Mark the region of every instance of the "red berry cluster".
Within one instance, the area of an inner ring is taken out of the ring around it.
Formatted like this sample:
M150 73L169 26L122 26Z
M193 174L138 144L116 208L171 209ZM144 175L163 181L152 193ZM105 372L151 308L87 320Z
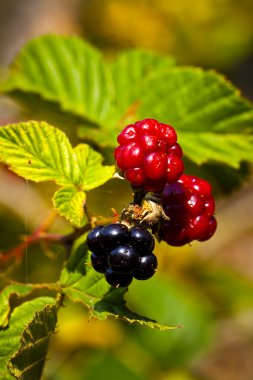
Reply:
M142 188L147 191L153 191L157 192L162 191L166 183L173 183L177 181L183 172L184 166L182 159L182 150L180 146L177 142L177 135L173 127L169 125L161 123L153 119L146 119L129 125L125 127L119 135L117 140L119 145L115 150L114 154L118 168L122 171L124 176L131 184L134 189Z
M160 239L173 246L181 246L194 240L203 241L208 240L215 232L217 224L214 214L215 206L214 199L211 194L211 187L208 182L197 177L183 174L184 166L182 160L183 151L177 141L177 134L172 126L157 121L153 119L146 119L124 127L117 140L119 144L114 153L117 165L125 177L131 184L136 194L145 194L145 191L155 193L148 199L157 205L152 207L155 214L146 219L154 231L158 232ZM141 206L140 200L136 196L135 200Z
M204 241L209 239L215 232L217 225L216 219L213 215L215 210L215 204L214 199L211 194L211 185L206 181L194 176L182 175L180 179L173 184L167 184L164 189L162 195L162 205L166 215L171 219L168 221L163 221L160 230L161 239L166 241L169 245L176 246L181 246L194 240Z

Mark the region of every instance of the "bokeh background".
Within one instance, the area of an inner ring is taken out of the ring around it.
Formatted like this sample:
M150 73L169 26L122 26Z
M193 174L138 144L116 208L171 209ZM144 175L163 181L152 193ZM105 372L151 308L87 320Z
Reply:
M156 251L159 261L159 270L155 277L145 283L137 282L131 286L127 296L128 303L134 310L165 323L182 326L177 331L157 332L111 320L105 322L88 320L86 312L80 305L71 305L66 302L59 315L58 332L52 340L43 380L103 380L119 378L125 380L253 380L253 189L252 168L248 168L248 175L242 184L227 195L217 199L217 210L218 230L210 241L180 248L171 248L164 244L157 245ZM214 69L226 75L241 91L244 96L253 100L253 2L249 0L180 0L174 1L152 0L28 0L0 0L0 74L12 60L22 45L32 37L46 33L76 34L85 38L109 55L114 55L117 51L131 47L143 47L174 56L181 65L193 65ZM18 242L21 235L28 234L50 214L53 185L28 183L12 174L5 167L0 167L0 251L8 250ZM19 281L44 282L57 281L65 253L58 247L40 245L30 247L22 264L12 266L8 271L9 276ZM131 199L131 192L127 184L113 180L89 194L88 203L93 212L107 217L111 215L110 208L122 209ZM8 98L0 97L0 125L21 120L24 116L20 107ZM69 227L59 217L52 226L53 231L69 231ZM4 277L0 276L0 286L4 285Z

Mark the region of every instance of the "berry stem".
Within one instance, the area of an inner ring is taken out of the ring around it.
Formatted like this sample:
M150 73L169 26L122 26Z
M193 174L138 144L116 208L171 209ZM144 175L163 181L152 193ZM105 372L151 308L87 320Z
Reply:
M143 189L137 190L136 189L132 191L134 191L134 198L133 203L140 206L142 205L142 202L145 197L147 193L148 192Z

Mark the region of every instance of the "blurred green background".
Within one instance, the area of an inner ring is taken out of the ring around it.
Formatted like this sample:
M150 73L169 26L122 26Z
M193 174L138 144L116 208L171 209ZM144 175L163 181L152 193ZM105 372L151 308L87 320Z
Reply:
M104 380L118 378L122 380L253 380L253 203L253 179L250 175L241 186L226 197L217 199L217 210L218 230L210 241L180 248L173 248L163 244L157 245L156 252L159 262L159 270L154 278L146 282L133 282L127 296L128 304L136 311L165 323L179 325L179 329L167 332L158 332L116 321L88 321L86 312L81 306L65 303L65 307L60 310L57 335L53 336L43 380ZM175 1L153 0L43 0L0 0L0 64L3 69L12 60L19 49L27 40L44 33L77 34L86 38L109 55L130 47L143 47L174 56L180 64L200 66L217 70L223 73L240 88L244 96L253 99L253 27L252 22L253 2L249 0L179 0ZM28 183L12 174L5 167L0 167L0 252L9 249L19 241L20 235L28 234L50 214L53 185ZM12 266L8 271L10 277L19 281L48 282L57 280L65 253L58 247L41 245L28 248L27 255L21 264ZM119 211L132 199L129 185L112 179L105 185L90 192L88 198L88 207L96 214L111 217L111 206ZM21 109L7 98L0 97L0 125L17 121L24 117ZM68 232L71 228L58 217L51 230ZM5 283L1 276L0 283Z

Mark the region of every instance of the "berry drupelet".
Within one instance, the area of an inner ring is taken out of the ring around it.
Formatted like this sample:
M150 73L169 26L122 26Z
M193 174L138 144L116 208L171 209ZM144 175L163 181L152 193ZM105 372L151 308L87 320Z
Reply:
M152 251L154 248L154 239L147 229L142 226L135 226L128 229L124 224L116 223L105 226L99 226L90 231L87 237L87 246L91 252L91 263L95 271L105 274L105 279L111 286L122 287L128 286L132 282L133 278L140 280L145 280L153 276L157 267L157 260Z
M177 142L177 135L173 127L169 125L161 123L153 119L146 119L129 125L125 127L119 135L117 140L119 145L114 152L115 159L118 167L122 172L124 176L131 184L134 189L143 188L147 191L162 191L166 183L173 183L177 181L183 172L184 166L182 159L182 150L180 146Z

